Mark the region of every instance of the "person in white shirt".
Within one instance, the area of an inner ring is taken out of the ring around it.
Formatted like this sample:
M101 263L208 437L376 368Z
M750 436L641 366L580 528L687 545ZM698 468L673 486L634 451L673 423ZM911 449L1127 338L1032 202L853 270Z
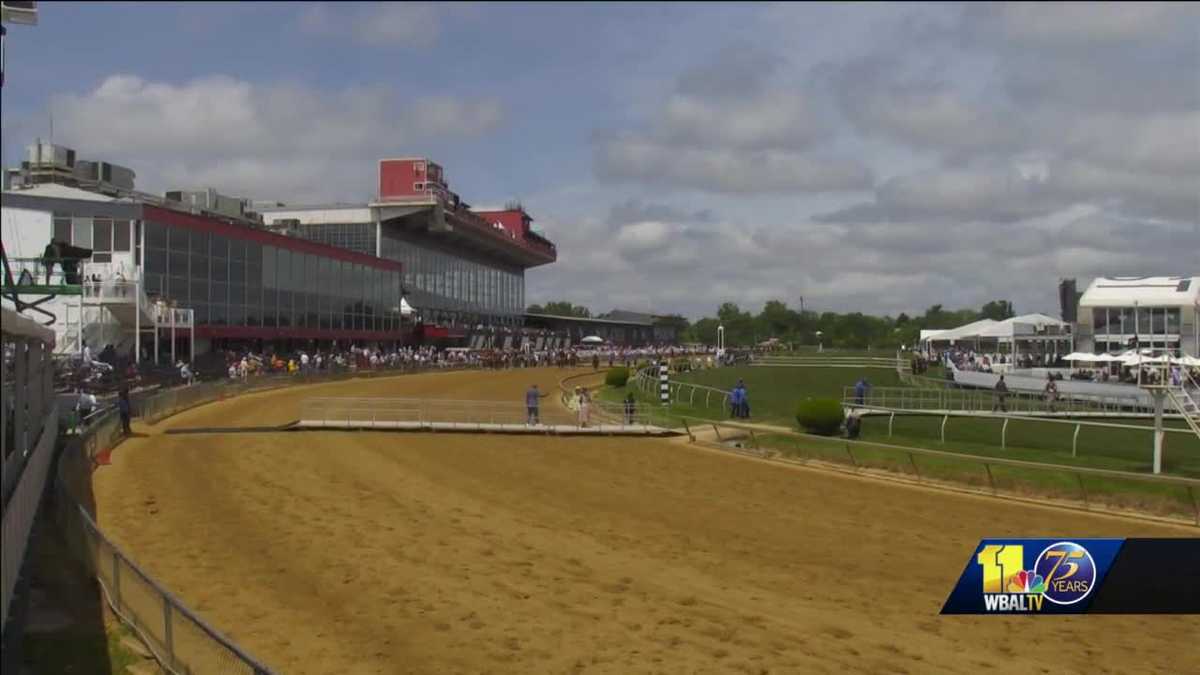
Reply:
M301 373L307 373L309 369L309 356L305 353L302 352L300 357Z

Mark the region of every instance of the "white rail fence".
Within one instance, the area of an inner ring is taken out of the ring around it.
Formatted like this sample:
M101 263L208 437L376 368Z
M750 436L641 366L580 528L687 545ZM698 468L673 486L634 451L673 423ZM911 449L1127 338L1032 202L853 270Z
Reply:
M383 398L315 397L303 400L300 409L300 421L307 425L319 424L333 428L386 428L410 425L417 427L458 428L465 431L512 428L529 428L531 411L521 402L483 401L428 398ZM646 431L657 427L654 409L639 404L628 410L621 404L594 400L590 404L590 424L613 430L635 430ZM564 410L555 406L539 405L537 424L543 427L583 428L583 420L577 410Z

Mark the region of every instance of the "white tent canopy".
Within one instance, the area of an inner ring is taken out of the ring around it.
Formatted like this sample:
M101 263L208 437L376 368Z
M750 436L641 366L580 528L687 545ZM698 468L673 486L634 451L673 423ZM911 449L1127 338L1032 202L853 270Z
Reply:
M401 297L400 304L400 313L402 317L406 317L410 316L414 313L414 309L407 301L404 297Z
M586 344L603 344L605 341L603 337L593 335L591 336L587 336L581 339L581 343Z
M936 331L922 331L921 336L922 342L934 341L939 342L983 339L1009 341L1024 336L1032 337L1036 336L1047 327L1065 328L1067 323L1044 314L1032 313L998 321L990 319L983 319L956 328Z

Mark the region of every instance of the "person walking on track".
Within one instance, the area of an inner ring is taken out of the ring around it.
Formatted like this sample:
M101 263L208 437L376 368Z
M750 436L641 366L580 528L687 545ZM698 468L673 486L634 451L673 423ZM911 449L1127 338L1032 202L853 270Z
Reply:
M581 387L579 391L578 402L579 426L585 428L588 426L590 419L590 410L591 398L587 389Z
M532 425L540 425L540 420L539 410L540 400L546 394L541 394L537 384L533 384L527 391L525 395L527 411L527 424Z
M1003 375L1000 375L999 379L995 387L995 397L992 412L996 412L997 408L1002 412L1007 412L1007 402L1008 388L1005 382Z
M130 422L131 420L131 402L129 396L129 390L127 386L122 386L119 392L117 406L124 435L128 436L132 435Z

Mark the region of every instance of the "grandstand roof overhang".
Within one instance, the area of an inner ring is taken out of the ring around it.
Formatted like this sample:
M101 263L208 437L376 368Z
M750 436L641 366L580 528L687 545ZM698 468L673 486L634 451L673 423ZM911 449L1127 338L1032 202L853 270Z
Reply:
M1079 307L1131 307L1135 305L1151 307L1193 307L1200 306L1200 276L1164 276L1162 277L1127 277L1095 278L1080 298Z

